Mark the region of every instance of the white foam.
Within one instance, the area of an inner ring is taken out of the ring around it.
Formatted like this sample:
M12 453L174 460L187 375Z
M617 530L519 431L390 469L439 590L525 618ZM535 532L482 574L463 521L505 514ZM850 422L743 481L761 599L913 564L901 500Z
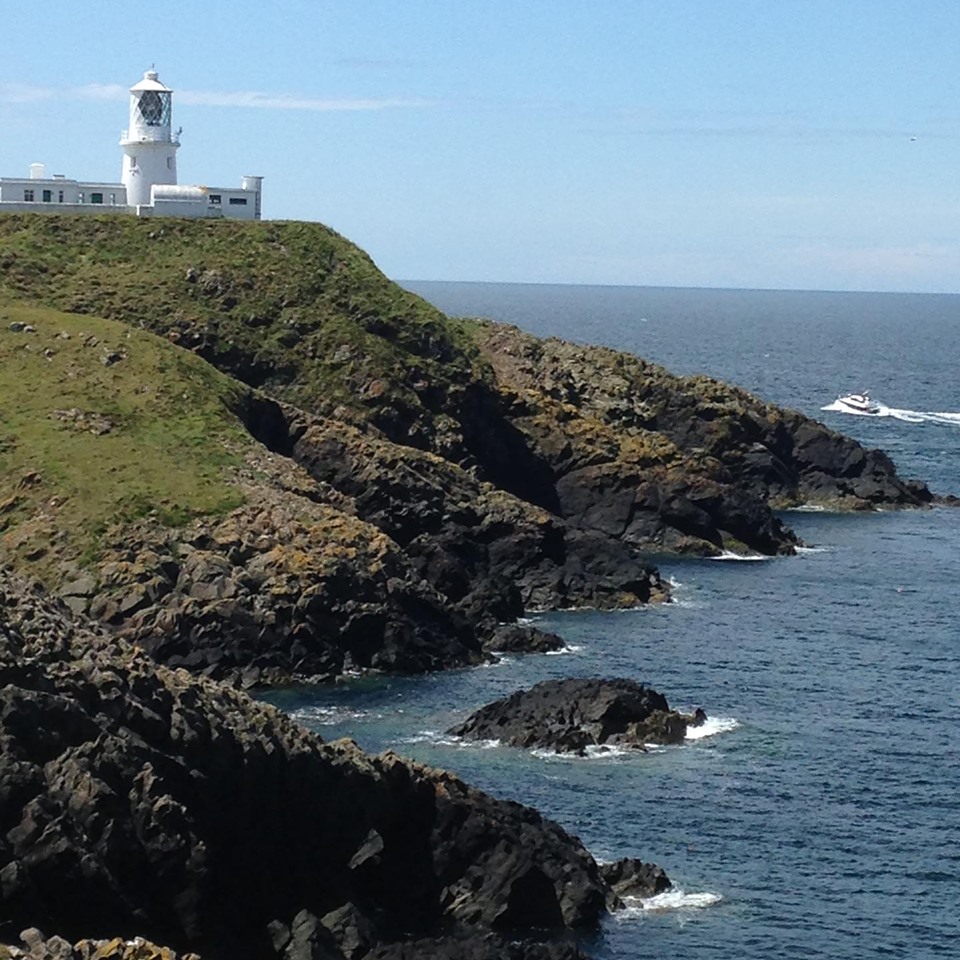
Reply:
M816 554L832 552L831 548L825 547L803 546L799 546L795 548L797 555L812 554Z
M674 886L669 890L655 896L646 898L623 897L624 906L613 915L617 920L626 921L641 919L652 911L660 913L672 911L682 911L703 909L720 903L723 899L722 895L711 892L688 893Z
M382 719L382 714L374 713L368 711L352 709L346 707L331 705L324 706L312 705L296 709L290 714L294 719L301 722L310 722L326 724L332 724L347 721L361 721Z
M573 762L600 760L620 760L644 753L639 748L621 745L592 744L586 746L583 753L564 751L558 751L545 748L536 748L531 751L531 755L543 760Z
M580 653L584 650L582 646L574 644L566 644L562 647L555 650L546 651L546 655L553 656L567 654L575 654Z
M725 550L718 555L707 558L716 561L728 561L749 562L766 561L772 558L767 556L756 554L741 554Z
M688 726L686 731L685 740L689 741L698 740L735 730L741 726L740 722L735 718L729 717L708 717L700 726Z
M801 504L799 505L787 508L787 512L825 512L827 508L822 505L812 504Z
M493 654L494 660L484 662L478 665L481 669L491 668L503 666L510 664L514 662L513 658L509 656L501 654Z
M719 894L711 892L688 893L679 888L675 887L669 890L651 897L641 899L640 901L644 910L663 911L689 909L700 909L714 905L722 901L723 897Z
M399 738L396 742L402 744L410 744L429 743L434 745L470 749L493 749L502 745L500 740L495 739L473 740L434 730L422 730L414 734Z
M684 609L700 609L705 608L710 605L706 601L700 600L695 600L683 598L673 598L667 606L667 608L674 607Z

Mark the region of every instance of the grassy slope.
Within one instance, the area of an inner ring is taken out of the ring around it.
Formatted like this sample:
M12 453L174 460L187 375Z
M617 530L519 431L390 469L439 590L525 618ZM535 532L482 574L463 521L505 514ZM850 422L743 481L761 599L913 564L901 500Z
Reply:
M319 223L202 221L15 215L0 215L0 285L13 295L71 312L92 313L164 334L243 380L309 409L328 412L340 404L358 412L391 404L431 419L413 383L428 382L441 388L487 373L470 338L432 306L387 280L363 251Z
M163 523L177 526L191 516L221 513L238 505L242 497L229 480L239 452L253 442L231 411L245 388L190 354L150 334L111 321L7 303L0 310L0 549L24 559L31 556L36 574L55 561L94 554L98 535L109 525L152 513ZM12 332L11 323L29 324L35 331ZM122 357L107 366L102 360L110 353Z

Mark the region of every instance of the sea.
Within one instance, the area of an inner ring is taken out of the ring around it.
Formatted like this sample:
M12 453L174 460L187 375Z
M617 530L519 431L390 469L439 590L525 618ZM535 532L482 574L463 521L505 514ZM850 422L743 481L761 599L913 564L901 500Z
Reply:
M269 698L327 739L349 735L370 751L392 750L456 773L497 796L532 804L576 835L602 861L631 856L659 863L674 881L674 890L613 915L583 945L603 960L645 958L732 960L780 958L960 958L960 507L850 515L796 510L783 515L807 545L797 556L757 561L660 560L661 572L675 586L670 604L623 612L547 612L530 616L533 623L562 635L567 646L555 655L508 656L489 666L419 677L367 677L330 688L275 691ZM937 493L960 495L960 295L938 295L423 282L404 283L449 314L493 318L539 334L625 349L684 374L703 373L744 387L766 400L793 408L892 456L902 475L921 478ZM711 719L681 746L651 749L648 753L595 752L583 759L459 741L443 732L475 708L539 680L570 676L626 676L652 685L682 710L702 706ZM847 414L833 404L839 394L866 391L881 405L878 416Z

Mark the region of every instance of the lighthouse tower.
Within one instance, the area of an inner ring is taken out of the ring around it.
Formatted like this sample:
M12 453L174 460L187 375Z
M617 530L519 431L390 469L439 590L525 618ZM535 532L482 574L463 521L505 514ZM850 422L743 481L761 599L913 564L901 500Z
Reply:
M177 183L176 152L179 147L179 137L171 131L172 91L159 81L157 72L152 69L146 72L140 82L130 88L129 127L121 136L120 144L124 153L121 181L126 189L127 203L131 206L149 205L151 201L151 190L154 185L173 185Z

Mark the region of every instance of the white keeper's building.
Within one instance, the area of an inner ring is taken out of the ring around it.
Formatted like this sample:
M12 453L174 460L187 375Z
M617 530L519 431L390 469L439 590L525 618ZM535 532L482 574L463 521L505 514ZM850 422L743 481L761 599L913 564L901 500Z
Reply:
M151 68L130 90L129 127L121 134L120 143L123 155L120 183L76 181L58 173L48 178L44 164L32 163L27 178L0 177L0 212L115 213L143 216L218 217L261 219L262 176L244 176L239 188L178 185L177 179L176 154L180 144L180 131L172 131L172 90L159 81L157 72Z

